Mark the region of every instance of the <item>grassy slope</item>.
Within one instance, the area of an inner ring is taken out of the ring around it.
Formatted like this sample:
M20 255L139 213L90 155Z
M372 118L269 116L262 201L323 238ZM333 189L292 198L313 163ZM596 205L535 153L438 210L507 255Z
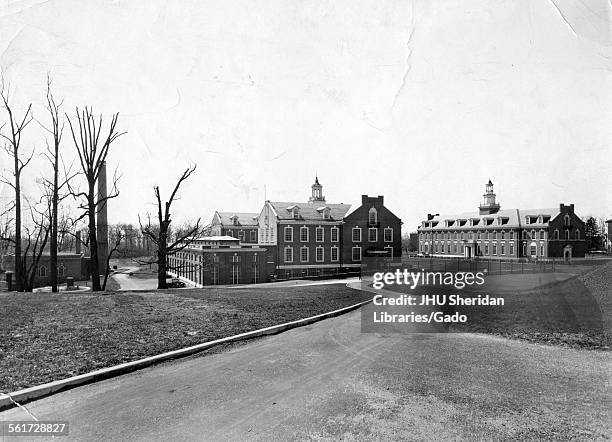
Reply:
M171 290L160 293L70 294L12 294L0 295L0 374L0 391L11 391L192 345L330 311L368 299L370 295L339 285L328 285L286 289L280 288L216 289Z

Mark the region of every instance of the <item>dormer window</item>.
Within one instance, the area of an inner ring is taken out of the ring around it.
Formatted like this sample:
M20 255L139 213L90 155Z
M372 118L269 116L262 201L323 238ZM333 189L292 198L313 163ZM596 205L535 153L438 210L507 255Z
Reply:
M235 226L239 225L238 220L238 216L234 215L229 219L231 220L233 225Z
M296 205L292 205L292 206L287 207L287 212L288 210L291 214L291 217L294 219L299 219L299 213L300 207Z
M326 206L325 207L321 207L316 210L321 214L321 215L323 219L330 219L330 208Z

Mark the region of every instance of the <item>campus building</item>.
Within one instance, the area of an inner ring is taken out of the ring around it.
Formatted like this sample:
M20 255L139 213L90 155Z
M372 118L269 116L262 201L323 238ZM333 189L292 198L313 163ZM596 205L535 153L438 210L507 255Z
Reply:
M211 235L216 236L230 236L239 239L241 243L257 244L258 240L258 213L226 212L215 212L211 225Z
M477 211L450 215L428 214L427 219L423 220L418 230L419 252L435 256L450 256L470 258L477 257L503 259L517 259L521 258L540 259L559 257L567 259L585 256L586 244L584 233L584 222L574 213L574 204L560 204L558 208L542 209L510 209L502 210L493 189L493 184L490 180L487 184L483 200Z
M185 278L199 285L204 285L257 283L267 281L269 277L266 268L265 253L267 249L254 245L241 244L239 239L229 236L212 236L194 239L186 248L167 258L171 274L177 276Z
M401 258L401 220L385 207L383 197L362 196L362 204L351 210L351 204L328 203L323 193L323 187L316 177L308 201L266 201L259 214L215 212L212 232L220 242L211 248L207 242L212 238L201 238L205 243L195 243L172 258L171 266L179 268L188 267L189 271L179 270L179 274L199 284L228 284L262 282L272 279L282 279L308 277L322 277L359 272L363 259L368 257ZM219 255L218 276L213 277L210 261L211 253ZM238 261L229 261L222 266L223 255L237 256ZM255 219L256 241L252 242L253 228L250 222ZM251 263L246 267L239 267L236 262ZM253 276L252 268L257 268L257 278ZM194 271L199 266L203 272ZM225 240L218 239L225 234Z

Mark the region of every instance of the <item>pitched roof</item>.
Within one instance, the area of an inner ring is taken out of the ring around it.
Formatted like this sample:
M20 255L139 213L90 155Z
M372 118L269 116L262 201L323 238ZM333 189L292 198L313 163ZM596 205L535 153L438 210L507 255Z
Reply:
M257 218L259 215L258 213L238 212L216 212L216 215L218 215L220 223L223 225L231 226L235 224L231 218L234 216L238 216L238 225L243 226L258 226Z
M269 202L269 203L279 219L294 220L290 208L293 206L298 206L300 218L302 220L323 220L322 210L326 207L330 209L330 220L341 221L351 207L347 204L331 204L320 201L315 201L313 202Z
M520 227L526 225L525 220L526 216L549 216L552 221L560 212L559 208L546 208L544 209L511 209L501 210L493 214L487 214L481 215L478 211L447 215L443 214L434 216L431 221L436 221L440 222L433 229L443 230L448 228L443 221L448 220L465 220L476 219L480 220L477 226L471 226L467 223L463 226L453 226L453 228L463 228L467 230L471 228L484 226L480 221L484 219L496 219L499 217L508 218L508 221L502 227ZM530 223L529 227L545 226L546 224ZM499 225L493 224L493 228Z

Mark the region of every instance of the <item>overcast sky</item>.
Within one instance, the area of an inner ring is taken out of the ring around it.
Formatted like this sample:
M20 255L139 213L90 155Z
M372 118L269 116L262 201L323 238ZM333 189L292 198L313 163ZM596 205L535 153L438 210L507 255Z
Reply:
M90 105L105 115L120 111L119 127L129 133L112 145L108 166L121 172L120 197L109 205L109 220L135 222L138 214L154 211L152 185L159 184L166 195L183 169L197 163L197 173L186 183L175 209L175 219L211 218L214 211L260 211L266 187L268 200L306 201L317 173L328 202L359 203L361 194L384 195L386 205L404 221L404 231L412 230L426 214L475 211L489 177L494 183L502 208L554 208L561 202L575 204L579 215L612 215L612 110L610 72L612 57L612 7L608 0L424 1L166 1L0 0L0 62L17 107L33 101L35 117L46 120L42 105L47 71L53 78L55 95L64 99L64 109L72 113L75 106ZM34 123L23 144L44 148L43 133ZM40 160L26 172L29 193L35 193L34 180L46 167ZM75 149L66 135L64 146L68 159ZM8 157L0 156L4 168Z

